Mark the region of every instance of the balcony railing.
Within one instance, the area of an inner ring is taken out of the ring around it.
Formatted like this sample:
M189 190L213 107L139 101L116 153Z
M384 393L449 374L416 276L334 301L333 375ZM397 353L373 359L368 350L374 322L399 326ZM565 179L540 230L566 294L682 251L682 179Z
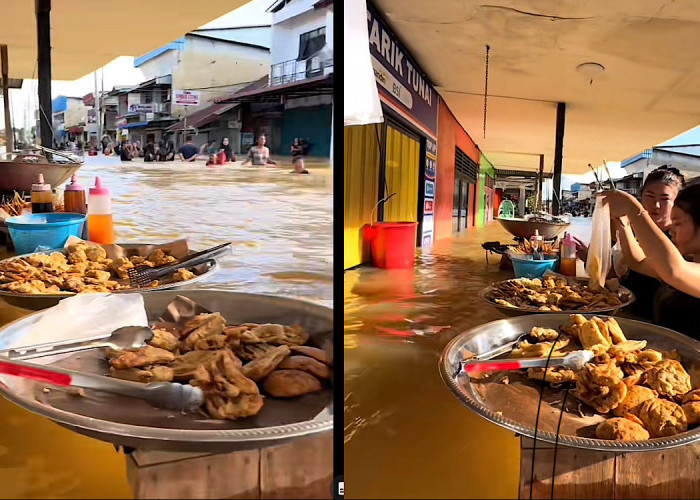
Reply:
M318 54L304 60L299 60L295 59L275 64L271 66L270 79L269 85L273 86L302 81L311 78L328 74L333 72L333 62L332 58L324 59Z

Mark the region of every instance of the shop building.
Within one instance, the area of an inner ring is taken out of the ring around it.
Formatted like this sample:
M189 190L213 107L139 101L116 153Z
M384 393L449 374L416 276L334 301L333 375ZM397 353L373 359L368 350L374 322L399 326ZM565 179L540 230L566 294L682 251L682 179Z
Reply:
M59 96L52 100L52 120L53 124L54 138L56 145L64 144L70 141L82 143L86 139L84 135L88 116L88 107L85 105L82 97Z

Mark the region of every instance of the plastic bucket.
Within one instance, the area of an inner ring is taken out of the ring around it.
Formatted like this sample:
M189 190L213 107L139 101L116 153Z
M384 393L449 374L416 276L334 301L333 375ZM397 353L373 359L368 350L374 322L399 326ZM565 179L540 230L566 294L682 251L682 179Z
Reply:
M397 269L413 267L415 255L417 222L380 222L368 227L366 233L371 242L371 252L374 266L385 269Z
M516 278L529 278L533 279L542 277L547 270L555 271L558 261L558 257L551 257L545 256L543 260L538 260L524 259L511 256L515 275Z
M75 213L42 213L24 215L10 218L5 221L16 251L18 255L32 253L40 246L50 249L62 248L70 236L81 237L83 226L86 220L86 215Z

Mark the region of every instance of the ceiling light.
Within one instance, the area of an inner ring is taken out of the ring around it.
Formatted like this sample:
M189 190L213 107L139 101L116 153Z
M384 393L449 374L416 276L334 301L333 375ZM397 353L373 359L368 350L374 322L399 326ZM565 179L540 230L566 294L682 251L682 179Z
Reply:
M578 65L576 70L585 76L587 80L592 85L594 80L603 74L605 70L605 68L602 64L594 62L587 62Z

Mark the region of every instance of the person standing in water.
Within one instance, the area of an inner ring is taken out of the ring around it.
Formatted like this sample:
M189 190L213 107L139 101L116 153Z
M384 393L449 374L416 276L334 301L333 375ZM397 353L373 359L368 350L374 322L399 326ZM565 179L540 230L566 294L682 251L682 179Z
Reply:
M258 136L257 145L250 148L246 159L242 165L247 166L253 165L258 166L276 165L276 162L270 159L270 154L269 149L265 146L266 140L265 135Z
M225 155L225 162L235 162L236 160L235 156L232 151L228 138L223 138L220 146L219 151Z
M304 166L304 150L303 146L300 141L299 138L295 138L293 143L291 147L292 160L293 164L293 171L289 173L307 174L309 173Z

